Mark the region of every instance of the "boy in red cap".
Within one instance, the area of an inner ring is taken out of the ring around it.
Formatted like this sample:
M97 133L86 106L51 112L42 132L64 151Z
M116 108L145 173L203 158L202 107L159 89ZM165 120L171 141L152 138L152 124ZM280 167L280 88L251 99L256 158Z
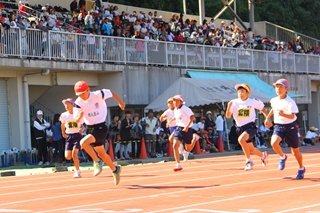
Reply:
M262 162L262 166L266 166L268 162L268 155L266 151L262 153L259 149L255 148L253 144L253 139L257 132L257 127L255 123L256 115L255 110L257 109L261 111L267 117L267 113L264 108L264 104L260 100L249 98L250 94L250 89L249 85L245 84L238 84L234 87L237 91L238 97L239 98L231 100L228 104L226 112L226 118L230 118L232 114L236 123L236 129L238 136L238 141L241 146L244 153L246 157L246 163L245 170L251 170L253 166L253 163L250 156L250 152L260 157Z
M66 140L65 149L65 157L68 161L69 160L73 159L74 165L76 170L73 177L76 178L80 178L81 176L79 165L78 153L81 148L80 145L80 141L82 138L82 126L83 122L82 118L79 122L75 122L75 120L73 114L74 99L72 98L67 98L69 99L65 99L61 102L64 104L65 108L67 111L61 114L60 118L62 135Z
M286 143L287 143L295 157L299 165L298 175L297 173L296 179L303 179L306 170L303 164L302 156L299 148L300 144L298 136L298 130L297 117L296 115L299 111L297 106L294 100L287 95L290 88L290 83L285 79L279 79L274 85L277 97L271 99L270 103L272 108L265 120L265 126L269 128L272 124L270 119L273 114L274 116L274 121L275 125L273 134L271 138L271 144L275 152L280 155L279 170L284 170L287 157L283 152L279 144L284 138Z
M88 153L93 160L94 172L94 177L100 174L102 170L103 162L100 159L101 159L108 165L113 172L113 176L115 185L118 185L120 181L121 166L115 166L112 161L110 157L106 152L104 146L105 141L107 136L107 127L105 123L107 115L107 106L105 100L112 97L119 103L119 107L123 110L125 109L125 103L114 93L108 89L103 89L91 92L88 84L84 81L78 81L74 87L75 94L79 96L76 100L74 106L74 112L75 122L78 123L82 117L87 126L87 135L81 139L80 144L83 149Z

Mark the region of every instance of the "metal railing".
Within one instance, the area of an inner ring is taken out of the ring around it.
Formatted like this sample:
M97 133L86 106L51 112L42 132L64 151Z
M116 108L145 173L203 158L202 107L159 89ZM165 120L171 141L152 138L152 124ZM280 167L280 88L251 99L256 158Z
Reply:
M37 117L37 111L40 110L43 112L43 118L48 122L53 123L53 120L54 116L56 113L52 111L52 110L40 103L36 101L30 105L30 115L32 123L33 126L33 122Z
M311 37L294 31L280 26L269 22L265 22L266 32L266 37L274 39L280 41L288 42L291 38L294 42L299 35L301 39L304 43L304 47L306 48L309 46L319 47L320 45L320 40L316 39Z
M3 34L1 41L4 45L0 46L0 55L17 56L21 58L35 58L52 60L106 63L111 62L115 63L128 64L158 65L191 68L217 69L259 71L271 71L295 73L304 73L319 74L320 66L320 57L316 55L263 51L249 49L214 47L216 46L190 44L186 43L165 42L117 37L93 35L91 34L80 34L52 31L47 32L31 29L23 30L19 28L11 28Z

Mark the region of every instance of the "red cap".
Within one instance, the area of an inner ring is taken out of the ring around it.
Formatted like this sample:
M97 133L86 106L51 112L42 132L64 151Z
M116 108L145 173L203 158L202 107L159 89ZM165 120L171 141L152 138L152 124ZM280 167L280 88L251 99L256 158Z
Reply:
M5 21L6 20L5 17L1 17L0 19L1 21Z
M203 129L202 134L208 134L208 132L204 130Z
M207 130L213 130L213 128L212 127L208 127Z
M79 81L75 84L74 88L75 94L78 95L82 94L87 91L88 87L89 88L88 84L84 81Z
M278 84L280 84L284 86L289 89L290 88L290 84L288 80L284 79L278 79L280 80L276 80L278 81L272 84L275 86Z
M68 98L61 101L63 102L61 103L66 104L66 102L71 102L69 103L74 104L74 99L72 98Z

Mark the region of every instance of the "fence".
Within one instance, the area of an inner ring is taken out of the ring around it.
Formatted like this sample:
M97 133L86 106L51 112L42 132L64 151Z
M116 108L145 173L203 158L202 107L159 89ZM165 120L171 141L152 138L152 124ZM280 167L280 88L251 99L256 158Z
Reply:
M305 47L312 46L319 47L320 45L320 40L318 40L314 38L308 36L280 26L267 22L265 22L266 33L266 37L274 39L280 41L288 42L291 38L294 42L299 35L304 44Z
M200 45L184 43L164 42L158 41L94 35L92 34L77 34L65 32L51 31L46 32L34 29L23 30L19 28L10 28L3 36L1 40L3 43L3 48L0 47L0 55L17 56L21 58L34 58L52 60L103 63L134 64L145 65L158 65L189 68L216 69L241 70L258 71L271 71L293 73L302 73L319 74L320 67L320 57L315 55L253 50L251 49L229 48L225 48L206 45Z

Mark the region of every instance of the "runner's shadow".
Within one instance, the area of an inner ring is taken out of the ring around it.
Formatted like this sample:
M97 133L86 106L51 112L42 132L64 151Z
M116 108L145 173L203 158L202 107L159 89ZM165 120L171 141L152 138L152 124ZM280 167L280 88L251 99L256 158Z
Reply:
M320 182L320 178L311 178L297 179L294 177L284 177L283 179L295 180L300 181L307 181Z
M197 188L204 188L216 186L221 186L217 184L216 185L202 186L152 186L134 185L128 186L128 189L165 189L182 188L188 189Z

